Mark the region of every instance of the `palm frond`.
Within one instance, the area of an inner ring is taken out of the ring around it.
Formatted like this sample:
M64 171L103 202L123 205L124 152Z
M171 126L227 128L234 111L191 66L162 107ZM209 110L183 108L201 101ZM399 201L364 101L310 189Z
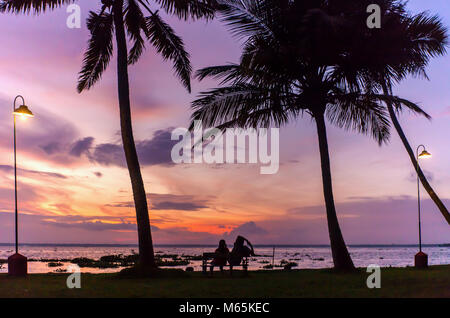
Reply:
M326 114L329 121L338 127L347 130L353 130L365 135L369 135L379 143L380 145L389 141L390 135L390 126L389 115L386 108L379 104L377 100L370 95L366 95L358 93L349 93L351 94L336 95L332 97L332 102L327 107Z
M448 31L438 16L430 16L427 12L423 12L411 18L408 28L409 34L415 46L415 49L420 51L430 57L434 57L444 55L446 52L446 46L448 46Z
M0 3L0 12L10 12L18 14L19 13L24 13L28 14L31 13L38 14L46 11L47 10L52 10L60 7L66 5L76 2L78 0L2 0Z
M139 59L142 54L145 47L145 42L142 36L141 32L147 33L145 18L139 6L135 0L128 0L128 5L126 6L125 13L124 22L129 36L132 42L133 43L129 53L128 62L130 65L136 63Z
M279 7L271 1L257 0L220 0L220 10L221 20L225 22L229 27L231 32L238 37L247 37L256 33L263 34L266 36L273 36L273 32L272 28L278 24L270 24L272 15L270 10L275 10Z
M397 111L401 111L404 107L417 114L426 117L427 119L431 119L431 116L423 110L420 106L415 103L397 96L380 94L374 94L373 97L377 99L386 103L390 103L394 106Z
M230 77L234 77L237 71L239 70L240 66L236 64L229 64L227 65L213 66L204 68L197 71L195 75L196 78L200 81L208 77L216 78L217 79L221 79Z
M191 118L193 121L200 120L206 125L212 127L229 127L232 125L244 128L249 127L253 127L268 126L272 124L279 126L285 124L298 114L289 105L290 96L280 96L279 90L268 90L249 84L239 84L231 86L218 88L200 94L198 99L192 102L192 106L194 112Z
M94 85L98 81L110 62L113 50L113 44L112 40L114 27L112 14L104 13L101 15L91 11L87 22L87 26L91 33L91 37L89 41L87 50L84 57L82 69L79 75L78 88L77 86L78 92L82 92L84 89L88 89Z
M213 78L219 80L220 85L229 84L235 85L242 84L250 82L254 84L261 82L261 78L265 78L268 77L267 73L263 71L259 71L254 69L245 69L242 65L232 64L227 64L229 65L224 65L208 67L201 69L196 72L196 77L200 82L207 77ZM278 81L275 75L271 77L275 83L279 83L282 81Z
M218 6L217 0L155 0L161 7L166 12L171 15L176 15L178 18L186 20L189 18L196 19L203 18L210 19L214 18L215 12Z
M146 18L146 27L148 31L148 37L151 42L164 59L173 61L175 74L179 77L182 83L190 93L191 89L190 81L192 70L189 58L189 54L185 51L184 44L181 38L177 36L172 28L162 20L158 14L154 12L154 14Z

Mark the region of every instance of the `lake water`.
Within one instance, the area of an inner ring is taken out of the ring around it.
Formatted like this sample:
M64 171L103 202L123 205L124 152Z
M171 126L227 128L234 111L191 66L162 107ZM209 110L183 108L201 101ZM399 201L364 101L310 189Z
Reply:
M254 270L263 269L263 266L274 263L276 265L284 261L296 263L298 266L292 268L299 269L328 268L333 266L330 248L325 246L301 246L277 247L272 261L273 247L262 246L264 247L255 247L255 251L259 256L251 259L249 269ZM139 250L134 246L56 246L22 245L19 252L30 259L72 259L78 257L84 257L98 259L102 256L117 254L130 255ZM419 249L414 246L350 246L349 250L356 267L366 267L371 264L376 264L382 267L399 267L414 266L414 256ZM208 246L155 246L155 252L159 254L176 254L180 256L185 255L200 255L205 252L213 252L216 247ZM429 255L429 265L450 264L450 246L435 246L423 246L423 251ZM71 263L64 261L60 267L49 267L47 262L28 262L28 273L43 273L54 272L59 268L63 270ZM122 268L116 268L101 269L95 268L81 268L82 272L100 273L115 272ZM13 253L13 246L0 246L0 259L4 260ZM197 271L201 271L201 261L192 261L188 266L192 266ZM7 264L3 264L0 269L0 273L7 273ZM177 268L184 268L187 266L178 266Z

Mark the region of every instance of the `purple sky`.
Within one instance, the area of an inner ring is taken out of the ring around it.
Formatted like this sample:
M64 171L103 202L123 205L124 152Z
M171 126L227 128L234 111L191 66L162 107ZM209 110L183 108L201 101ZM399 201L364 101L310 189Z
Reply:
M0 178L0 242L11 242L13 238L13 221L12 128L10 111L15 94L22 94L37 117L18 124L21 224L20 240L24 242L75 243L136 243L134 211L130 203L132 199L127 170L123 168L123 157L120 146L115 66L113 61L101 81L88 92L76 94L76 81L89 35L84 23L89 10L100 1L81 0L83 28L70 30L66 26L67 13L62 9L39 17L3 15L0 24L2 31L2 46L0 50ZM189 95L173 75L172 66L161 59L149 45L141 61L130 69L132 103L135 131L146 187L152 207L151 214L155 243L215 243L221 236L233 241L237 234L247 235L255 243L326 244L328 239L321 184L320 167L316 131L309 118L300 119L281 130L281 165L276 175L259 175L259 166L249 165L216 166L202 165L167 165L171 145L170 132L172 127L187 127L190 113L189 105L198 92L216 86L214 81L193 82L193 92ZM349 244L380 243L415 243L417 235L417 205L415 172L394 130L389 146L380 147L367 137L329 127L329 140L335 196L344 237ZM400 118L411 145L425 144L434 157L421 163L435 190L450 208L450 147L450 92L448 88L450 69L450 55L432 61L428 69L430 80L416 79L407 80L395 89L395 93L419 104L434 117L432 122L405 112ZM169 17L169 22L184 39L195 68L238 61L240 46L219 22L181 22ZM423 243L450 242L450 231L447 223L425 194L423 194ZM450 3L446 0L410 0L408 7L415 12L428 10L441 16L446 26L450 26Z

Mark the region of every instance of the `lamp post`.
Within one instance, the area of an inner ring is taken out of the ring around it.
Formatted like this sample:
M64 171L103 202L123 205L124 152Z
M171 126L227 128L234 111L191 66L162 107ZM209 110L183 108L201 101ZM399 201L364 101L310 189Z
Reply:
M424 145L419 145L417 148L416 153L417 167L416 165L417 181L418 204L418 214L419 236L419 252L415 256L415 268L426 268L428 265L428 255L423 252L422 251L421 225L421 212L420 191L419 168L419 160L422 158L430 158L431 154L427 151ZM419 155L420 148L423 148L423 150Z
M25 104L24 98L20 94L14 99L13 110L13 115L14 137L14 171L15 193L15 254L14 254L8 258L8 274L15 276L23 276L27 274L27 258L24 256L18 253L18 207L17 184L17 173L16 150L16 117L18 116L24 118L31 117L35 116L33 114ZM22 99L22 104L16 109L16 103L18 99Z

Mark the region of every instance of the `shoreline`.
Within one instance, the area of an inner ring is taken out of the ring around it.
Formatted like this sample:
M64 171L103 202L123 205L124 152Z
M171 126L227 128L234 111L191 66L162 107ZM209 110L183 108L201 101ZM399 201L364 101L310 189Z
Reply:
M139 257L133 249L105 250L99 248L100 253L95 253L86 248L83 253L76 252L72 254L68 249L59 254L57 250L47 253L23 253L28 259L29 273L35 273L66 272L69 264L77 264L83 272L98 273L116 272L124 268L133 266ZM289 268L294 269L328 269L334 267L329 251L315 251L299 248L293 251L289 249L279 250L273 258L271 247L265 250L261 249L255 257L249 258L249 270L253 271L262 270L273 270ZM383 268L407 268L413 266L414 248L405 248L401 257L395 249L378 247L371 250L355 251L354 260L357 267L366 267L371 264L375 264ZM201 270L202 253L209 248L195 249L173 249L168 248L155 251L156 263L163 268L175 268L184 270L188 267L197 272ZM450 264L450 255L446 247L434 247L434 252L430 253L430 265L445 265ZM0 263L0 273L7 271L7 254L3 253ZM444 258L439 257L446 254Z

